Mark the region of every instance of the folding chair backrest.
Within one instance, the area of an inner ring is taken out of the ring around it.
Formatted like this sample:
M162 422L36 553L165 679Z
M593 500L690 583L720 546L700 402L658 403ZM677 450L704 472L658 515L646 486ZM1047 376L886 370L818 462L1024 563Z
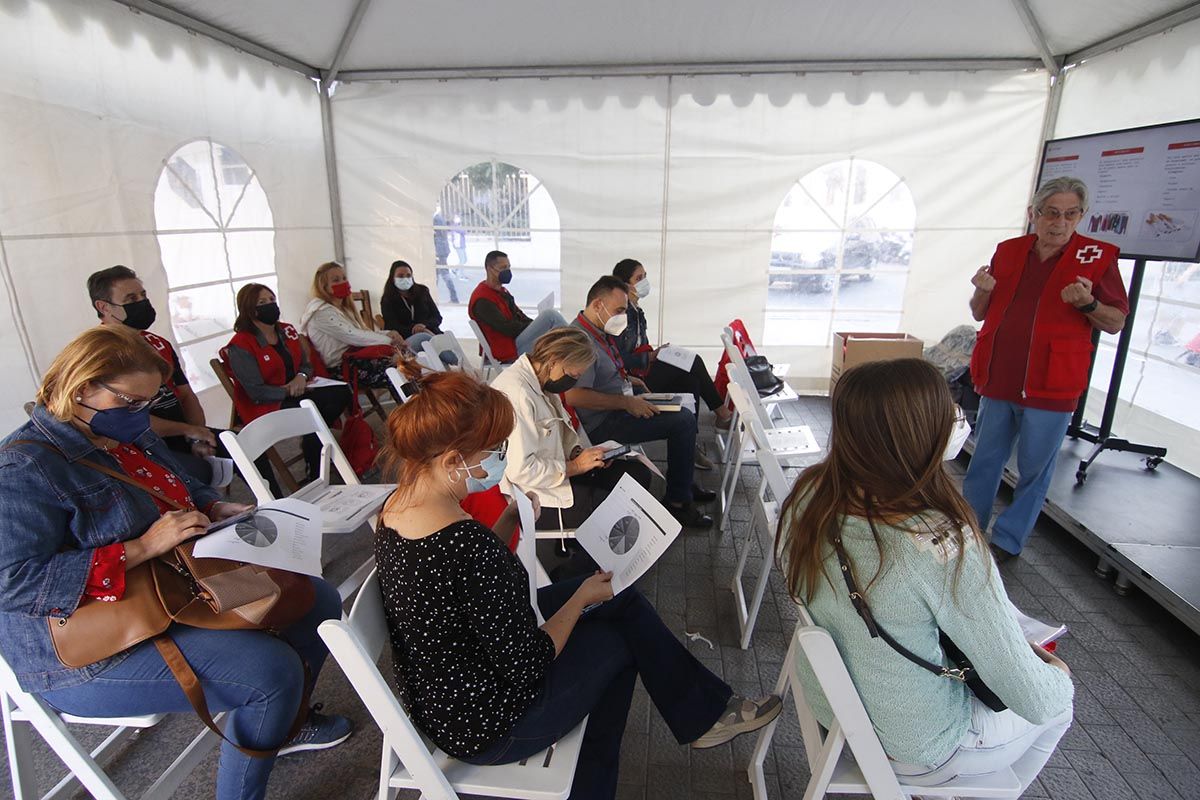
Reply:
M441 353L448 351L453 352L458 360L458 366L467 371L472 371L476 369L473 362L465 353L455 334L451 331L435 335L424 343L423 348L429 354L440 364L441 360Z
M740 381L730 381L729 393L741 417L741 423L746 425L756 449L756 459L763 472L772 496L780 504L791 490L778 458L771 449L764 427L755 417L751 407L747 391Z
M852 751L858 766L876 798L904 798L895 774L834 641L828 631L818 626L799 626L795 633L799 652L812 670L833 713L835 723L826 736L844 736ZM819 758L830 757L836 761L841 755L841 747L813 749L806 745L813 774L823 766L814 762ZM798 685L793 685L793 691L800 692Z
M351 296L354 301L359 307L359 313L365 328L373 331L376 327L376 322L371 303L369 291L364 289L352 292Z
M484 359L484 368L500 367L501 363L495 358L488 342L477 322L473 319L468 319L468 322L477 340Z
M388 682L379 671L377 663L389 638L377 571L373 570L361 588L346 620L328 620L319 625L319 633L356 692L383 733L385 742L398 757L413 779L426 795L439 798L452 798L457 796L432 756L431 750L409 718Z
M344 482L349 485L359 485L359 479L312 401L304 398L298 408L282 409L269 413L250 422L238 432L224 431L219 436L259 502L269 502L273 497L269 487L253 463L262 454L282 441L310 434L317 435L322 445L323 452L327 454Z
M235 388L227 367L225 359L225 348L218 352L220 357L210 358L210 368L229 398L231 405L230 421L229 428L236 430L239 426L239 418L237 412L235 398Z
M427 341L425 348L415 354L415 359L421 366L430 371L435 372L442 372L447 370L446 366L442 363L440 357L435 353L430 352Z
M390 367L386 370L386 374L394 390L400 398L402 403L408 402L415 393L415 387L412 383L407 381L403 375L396 367Z
M747 411L738 408L739 414L747 414L749 418L757 419L764 428L774 427L770 420L770 416L760 397L747 368L744 362L731 361L727 366L727 371L731 384L736 383L744 389L744 400Z

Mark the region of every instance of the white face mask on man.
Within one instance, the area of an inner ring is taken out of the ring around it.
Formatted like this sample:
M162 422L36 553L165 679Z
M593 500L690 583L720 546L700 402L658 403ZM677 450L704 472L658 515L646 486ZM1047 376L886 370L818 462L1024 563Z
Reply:
M610 316L603 326L604 333L614 336L618 336L626 330L628 323L627 314L623 312L618 314L614 314ZM600 308L603 308L605 313L609 313L602 303Z

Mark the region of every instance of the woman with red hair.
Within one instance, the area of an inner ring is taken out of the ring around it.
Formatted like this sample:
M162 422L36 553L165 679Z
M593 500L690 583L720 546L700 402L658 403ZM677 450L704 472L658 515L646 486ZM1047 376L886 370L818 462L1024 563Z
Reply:
M587 726L571 798L613 798L617 788L620 745L637 677L678 741L699 748L713 747L770 723L782 708L778 696L744 699L691 655L634 587L613 598L609 572L546 586L538 591L538 606L547 621L540 627L529 602L528 575L494 531L469 518L458 505L463 496L498 484L505 470L508 437L514 426L513 408L504 395L458 371L421 376L414 364L406 363L403 370L419 387L417 394L390 415L385 460L400 487L385 505L376 539L376 556L393 650L396 682L414 722L447 754L476 765L517 762L550 746L587 717Z

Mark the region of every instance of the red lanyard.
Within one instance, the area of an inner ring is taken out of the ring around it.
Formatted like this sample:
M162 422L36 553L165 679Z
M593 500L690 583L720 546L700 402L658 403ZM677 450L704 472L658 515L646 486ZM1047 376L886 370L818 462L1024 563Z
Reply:
M589 322L581 312L577 319L581 326L600 344L613 362L623 380L628 379L626 370L619 352L613 349L607 340L607 335L596 330Z

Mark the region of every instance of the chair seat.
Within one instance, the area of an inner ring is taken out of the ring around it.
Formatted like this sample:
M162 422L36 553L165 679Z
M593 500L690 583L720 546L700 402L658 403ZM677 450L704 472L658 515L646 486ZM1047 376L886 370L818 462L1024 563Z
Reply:
M82 717L63 713L60 717L66 722L72 724L81 724L110 727L150 728L158 724L166 718L166 714L156 714L140 716L107 718L89 717ZM14 718L19 715L15 712Z
M930 787L905 784L902 776L897 776L904 791L909 794L930 797L1015 798L1020 792L1020 782L1011 767L1000 771L977 776L958 776L946 787ZM846 751L838 761L828 789L828 794L870 794L870 790L859 767Z
M775 394L761 398L763 405L772 405L792 401L800 399L798 393L785 381L782 389Z
M438 749L431 754L439 768L457 792L465 794L503 797L518 800L560 800L570 793L587 719L550 748L520 762L491 766L476 766L454 759ZM407 771L401 767L394 772L389 782L390 787L402 789L419 789Z

